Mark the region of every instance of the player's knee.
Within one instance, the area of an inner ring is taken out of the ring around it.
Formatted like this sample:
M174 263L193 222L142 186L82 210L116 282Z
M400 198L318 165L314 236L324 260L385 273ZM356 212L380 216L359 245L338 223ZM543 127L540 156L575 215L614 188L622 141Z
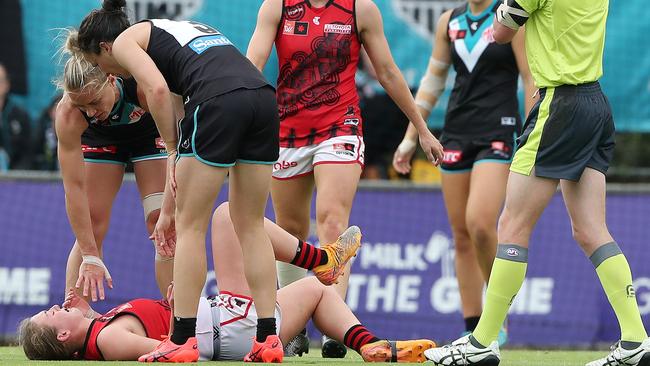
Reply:
M212 219L212 230L223 230L228 228L232 228L233 225L229 209L229 202L224 202L216 208L213 214Z
M461 225L453 226L452 224L452 236L454 241L454 245L456 252L461 252L459 253L470 251L472 245L468 230L464 225L460 226Z
M340 210L333 209L329 210L324 210L317 215L317 224L321 232L325 234L327 237L334 238L338 237L346 228L345 222L347 219L345 213Z
M309 220L289 218L283 218L282 220L278 220L276 223L286 231L292 235L299 238L305 238L309 236L309 228L310 224Z
M598 243L593 234L592 236L588 227L582 227L578 225L572 224L572 235L574 239L580 246L585 252L590 252L589 248L592 248L597 245L603 243Z
M495 241L496 239L496 226L491 223L488 223L484 221L477 220L472 223L468 222L469 233L473 243L478 246L486 245Z

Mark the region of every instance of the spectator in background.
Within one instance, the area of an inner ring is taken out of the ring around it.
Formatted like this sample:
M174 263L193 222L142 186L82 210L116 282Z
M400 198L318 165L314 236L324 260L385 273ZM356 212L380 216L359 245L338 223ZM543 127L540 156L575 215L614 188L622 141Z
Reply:
M58 103L62 98L62 94L56 94L46 108L42 112L36 124L36 129L34 139L34 168L40 170L54 171L58 170L57 153L57 140L54 123L55 119L56 107Z
M0 171L5 171L9 169L30 169L32 164L31 148L30 119L26 111L17 106L10 98L9 93L11 88L10 77L4 64L0 63Z

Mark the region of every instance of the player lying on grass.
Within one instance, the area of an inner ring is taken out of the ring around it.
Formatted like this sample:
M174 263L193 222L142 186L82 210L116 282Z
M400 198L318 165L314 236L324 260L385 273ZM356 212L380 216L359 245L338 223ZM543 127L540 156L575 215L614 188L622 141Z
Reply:
M276 315L280 339L285 343L303 329L310 317L322 332L355 350L368 362L424 362L423 351L436 345L431 340L421 340L389 342L378 338L364 327L333 289L324 285L335 283L348 260L355 254L360 245L361 233L357 227L351 227L342 234L335 243L329 244L320 249L298 240L269 220L265 220L265 229L272 242L276 258L312 270L316 276L303 279L279 290L277 294ZM56 305L23 321L20 327L20 342L29 359L137 360L153 362L164 360L139 356L154 349L170 331L172 295L170 290L167 300L136 299L121 305L102 315L96 314L84 300L71 293L61 307ZM218 295L201 299L199 304L196 337L190 339L203 360L242 360L251 348L256 327L256 313L244 275L242 253L229 215L228 204L224 203L215 210L212 220L212 245L215 274L220 291ZM258 358L268 362L283 354L281 346L266 349ZM179 361L196 356L184 351L163 356Z

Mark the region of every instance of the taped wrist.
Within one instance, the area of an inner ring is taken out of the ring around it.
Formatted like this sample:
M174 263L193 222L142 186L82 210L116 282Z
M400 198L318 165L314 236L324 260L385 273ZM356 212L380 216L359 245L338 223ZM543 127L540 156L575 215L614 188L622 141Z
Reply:
M110 273L107 268L103 262L99 257L90 255L82 255L82 264L89 264L98 266L104 269L105 277L107 279L112 279Z

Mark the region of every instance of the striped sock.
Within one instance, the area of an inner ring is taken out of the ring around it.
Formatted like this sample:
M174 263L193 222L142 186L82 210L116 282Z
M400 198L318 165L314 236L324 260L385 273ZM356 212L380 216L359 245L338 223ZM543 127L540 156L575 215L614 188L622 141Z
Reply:
M359 353L362 346L374 342L381 340L368 331L365 327L359 324L353 326L346 332L343 340L345 345L346 346L353 349Z
M328 256L327 252L308 243L299 240L299 241L295 256L291 263L296 266L310 270L320 265L326 264L328 260Z

